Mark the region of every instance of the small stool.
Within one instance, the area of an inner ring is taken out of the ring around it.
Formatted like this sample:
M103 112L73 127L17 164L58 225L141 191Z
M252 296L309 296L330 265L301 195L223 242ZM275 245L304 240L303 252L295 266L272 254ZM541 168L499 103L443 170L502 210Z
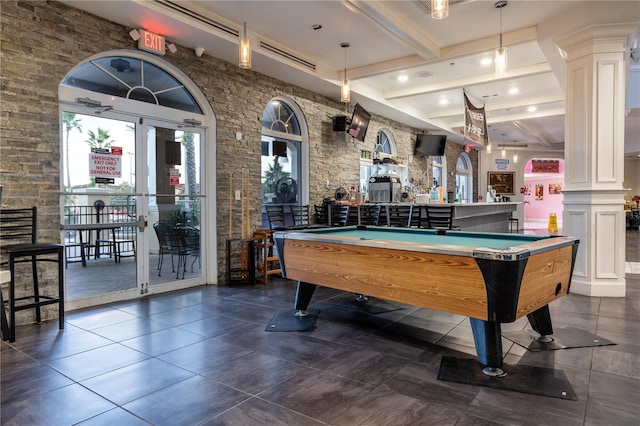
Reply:
M17 311L29 309L35 309L36 317L36 322L41 322L41 306L58 303L59 329L64 329L64 245L52 243L26 243L2 246L2 250L8 254L10 276L8 301L9 319L7 319L4 307L5 303L0 292L0 301L3 307L2 318L2 325L3 339L14 343L16 335L16 327L15 320ZM40 294L37 266L38 262L54 262L58 264L58 296L48 296ZM31 262L33 279L33 295L15 298L15 263ZM50 257L40 258L45 255L56 255L55 259ZM17 304L16 302L31 301L33 302Z
M514 233L514 230L513 227L515 223L515 233L518 233L519 231L519 220L518 218L514 218L512 213L509 213L508 222L509 220L509 231L510 233Z
M256 252L256 256L257 260L256 265L256 269L260 271L263 284L267 284L269 275L281 274L281 271L279 263L279 256L275 255L273 249L274 245L273 238L273 231L269 229L259 228L254 231L253 235L254 245Z

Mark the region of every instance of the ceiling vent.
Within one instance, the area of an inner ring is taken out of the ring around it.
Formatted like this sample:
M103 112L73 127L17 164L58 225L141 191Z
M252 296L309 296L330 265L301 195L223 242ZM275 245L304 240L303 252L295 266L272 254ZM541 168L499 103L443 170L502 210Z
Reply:
M237 30L225 24L216 21L208 17L187 8L176 2L167 0L155 0L155 3L170 9L180 14L197 20L216 30L217 31L233 37L239 37L240 32Z
M260 39L259 44L260 48L272 53L277 56L283 58L289 62L293 62L304 67L305 68L315 72L316 70L316 66L315 64L297 56L280 48L274 46Z

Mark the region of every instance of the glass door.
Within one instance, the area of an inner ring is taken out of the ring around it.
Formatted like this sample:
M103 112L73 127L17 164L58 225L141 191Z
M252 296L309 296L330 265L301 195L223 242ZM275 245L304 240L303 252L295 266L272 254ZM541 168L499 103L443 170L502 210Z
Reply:
M68 110L63 113L62 146L62 198L61 227L66 259L66 298L70 301L81 299L99 298L106 294L121 293L135 293L140 289L141 273L137 267L140 231L144 229L143 224L139 219L140 194L136 180L136 156L138 149L135 120L127 119L117 119L85 114Z
M205 282L201 258L201 212L200 165L203 130L183 125L124 116L113 112L91 115L69 107L63 114L62 149L62 216L61 231L66 253L66 298L74 308L133 298L150 293L167 291L201 284Z
M190 285L189 280L204 283L201 242L203 197L201 191L201 166L202 130L195 128L189 128L184 125L170 126L165 122L145 121L147 144L147 190L145 195L150 233L148 250L151 291L180 288Z

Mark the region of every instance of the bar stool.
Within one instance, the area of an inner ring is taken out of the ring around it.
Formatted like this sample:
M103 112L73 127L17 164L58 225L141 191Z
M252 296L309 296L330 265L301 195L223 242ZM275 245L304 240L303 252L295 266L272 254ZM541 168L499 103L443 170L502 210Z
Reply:
M28 309L35 309L36 322L41 322L41 307L50 304L58 304L59 329L64 329L64 245L54 243L36 243L37 207L25 209L4 209L0 211L0 240L31 241L12 244L2 244L2 252L7 255L10 275L8 299L5 303L0 290L0 301L3 309L1 318L3 339L14 343L16 335L16 312ZM38 266L39 262L50 262L57 263L58 269L58 296L42 295L39 287ZM16 297L16 264L31 262L32 276L32 294ZM5 305L8 305L9 319L7 319ZM22 303L26 301L30 303Z
M513 213L511 212L510 211L508 218L509 228L509 232L514 234L514 230L513 227L515 223L515 233L519 233L519 219L513 217Z
M281 271L279 263L279 257L274 252L273 231L269 229L257 228L253 234L254 246L257 260L256 265L256 269L260 271L263 284L267 284L269 275L281 274Z

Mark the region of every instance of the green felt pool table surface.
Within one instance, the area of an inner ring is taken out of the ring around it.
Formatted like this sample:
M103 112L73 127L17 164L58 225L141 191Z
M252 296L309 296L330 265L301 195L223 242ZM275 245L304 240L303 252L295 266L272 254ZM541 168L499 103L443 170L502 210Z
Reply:
M497 250L503 250L551 238L551 236L497 233L487 233L456 231L447 231L446 235L438 235L437 230L403 228L369 227L365 229L359 229L355 226L339 228L326 228L297 231L313 236L335 237L340 239L361 240L372 240L421 244L458 246L462 247L489 248Z

